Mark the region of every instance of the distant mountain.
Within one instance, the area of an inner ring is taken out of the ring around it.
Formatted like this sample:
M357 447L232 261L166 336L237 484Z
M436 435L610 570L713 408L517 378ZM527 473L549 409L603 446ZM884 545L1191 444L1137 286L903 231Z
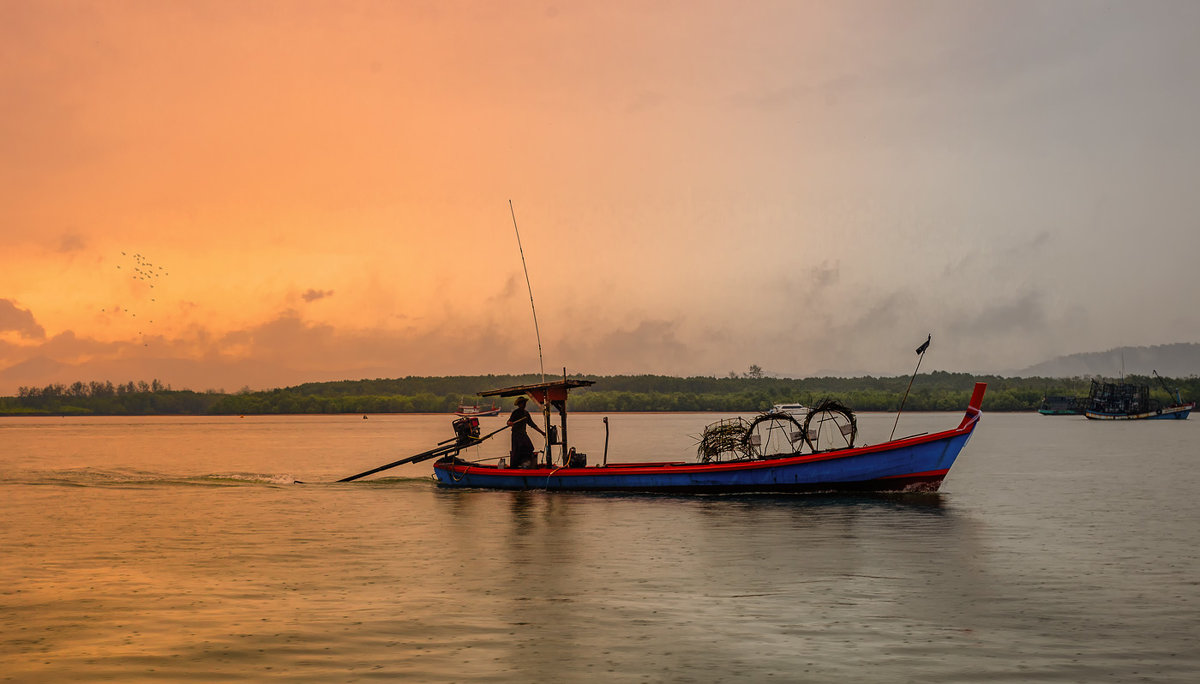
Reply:
M1200 375L1200 343L1177 343L1163 345L1116 348L1101 352L1079 353L1060 357L1014 372L1017 377L1085 377L1092 376L1115 377L1125 374L1150 375L1153 370L1166 377L1186 378Z

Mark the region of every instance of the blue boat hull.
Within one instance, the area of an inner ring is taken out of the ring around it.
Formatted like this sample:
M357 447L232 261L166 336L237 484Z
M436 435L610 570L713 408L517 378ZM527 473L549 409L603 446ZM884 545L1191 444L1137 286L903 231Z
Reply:
M979 417L984 385L980 383L958 429L870 446L760 460L702 464L670 463L621 464L576 468L515 469L475 464L451 458L437 462L434 467L439 484L445 487L521 490L540 489L546 490L687 493L774 493L936 491L972 434Z
M1128 413L1108 413L1086 410L1085 415L1088 419L1097 420L1180 420L1187 419L1194 406L1194 402L1183 405L1170 407L1152 412L1132 414Z

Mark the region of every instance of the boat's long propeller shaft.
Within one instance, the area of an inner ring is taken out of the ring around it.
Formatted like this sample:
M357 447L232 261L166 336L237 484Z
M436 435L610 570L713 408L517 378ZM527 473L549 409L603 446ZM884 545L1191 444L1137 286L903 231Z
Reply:
M456 454L465 448L479 444L509 427L507 425L481 437L455 441L453 444L444 444L427 451L392 462L367 471L338 480L338 483L350 482L376 473L409 463L415 463L442 456Z

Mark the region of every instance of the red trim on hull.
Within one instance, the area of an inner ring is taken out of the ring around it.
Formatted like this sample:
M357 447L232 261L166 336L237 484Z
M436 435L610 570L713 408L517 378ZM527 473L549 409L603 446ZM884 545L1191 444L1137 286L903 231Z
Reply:
M914 473L905 475L887 476L880 479L909 478L926 478L933 477L944 478L949 471L949 469L939 469L941 470L936 470L919 473Z
M720 486L706 485L652 486L609 486L602 489L562 489L556 491L567 491L601 493L608 492L639 493L706 494L790 493L814 493L932 493L938 491L945 475L944 471L881 478L862 481L793 484L765 484L744 486L730 485Z

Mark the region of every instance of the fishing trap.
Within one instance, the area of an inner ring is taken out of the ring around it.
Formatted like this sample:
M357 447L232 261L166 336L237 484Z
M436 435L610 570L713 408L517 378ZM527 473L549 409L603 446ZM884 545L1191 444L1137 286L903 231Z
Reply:
M740 417L723 419L706 426L697 446L697 453L701 462L708 463L777 458L809 452L826 451L853 447L857 434L857 421L853 411L836 400L824 399L808 412L801 423L792 413L776 411L763 413L748 421Z

